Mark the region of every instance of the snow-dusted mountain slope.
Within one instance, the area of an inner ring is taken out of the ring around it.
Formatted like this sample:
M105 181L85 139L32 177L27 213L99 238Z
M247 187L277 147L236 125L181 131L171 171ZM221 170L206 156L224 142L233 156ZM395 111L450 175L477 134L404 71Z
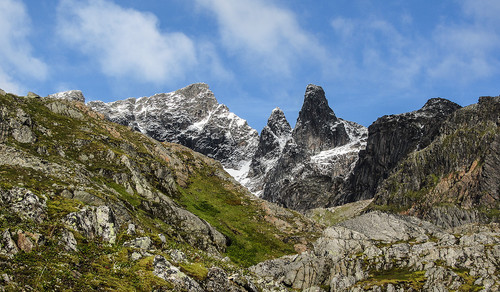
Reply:
M218 103L213 93L205 83L196 83L174 92L157 94L150 97L133 98L107 103L99 101L88 102L88 106L94 110L103 114L110 120L120 124L129 126L157 140L178 143L220 161L226 169L241 171L244 166L249 164L256 150L259 138L257 131L249 126L246 121L235 115L224 105Z

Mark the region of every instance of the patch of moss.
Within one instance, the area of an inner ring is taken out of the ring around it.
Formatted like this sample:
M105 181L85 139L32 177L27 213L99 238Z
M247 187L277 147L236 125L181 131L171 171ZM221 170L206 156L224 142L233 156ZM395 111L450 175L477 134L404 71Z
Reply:
M364 289L369 289L375 286L383 287L390 284L401 286L419 291L423 288L426 280L425 271L413 271L406 269L396 268L392 268L394 269L379 271L373 270L370 272L370 276L366 279L357 283L356 286L361 287Z
M114 182L106 182L107 186L113 189L119 194L121 198L130 204L134 207L138 207L141 203L141 201L140 197L136 194L131 194L121 185Z
M53 190L53 184L64 184L59 179L46 174L31 168L25 168L16 166L2 165L0 172L0 187L3 187L5 189L9 189L15 186L23 187L25 186L29 188L30 190L36 194L41 194Z
M60 196L50 198L47 202L47 210L49 218L52 220L60 219L64 217L68 214L73 212L77 212L84 204L78 200L70 199Z
M459 287L458 291L464 291L476 292L481 291L485 288L483 286L479 286L474 284L475 282L479 277L474 277L469 274L469 270L463 269L458 269L454 268L453 271L463 280L464 284L463 284Z
M200 263L181 263L180 266L180 270L189 276L195 279L195 280L202 281L206 279L208 274L208 269Z

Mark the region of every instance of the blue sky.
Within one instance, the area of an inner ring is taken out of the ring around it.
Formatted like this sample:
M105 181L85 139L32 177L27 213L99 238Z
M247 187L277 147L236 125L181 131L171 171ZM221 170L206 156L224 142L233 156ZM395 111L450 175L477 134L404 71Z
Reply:
M295 124L307 84L313 83L324 87L330 105L338 116L367 126L382 115L406 112L420 108L431 97L444 97L463 105L475 103L480 95L500 95L500 0L391 1L345 0L328 1L296 0L173 0L166 1L58 0L35 1L21 0L0 0L0 88L21 95L33 91L43 96L63 90L81 89L87 100L109 101L173 91L195 82L207 82L219 101L260 131L274 107L282 107L291 125Z

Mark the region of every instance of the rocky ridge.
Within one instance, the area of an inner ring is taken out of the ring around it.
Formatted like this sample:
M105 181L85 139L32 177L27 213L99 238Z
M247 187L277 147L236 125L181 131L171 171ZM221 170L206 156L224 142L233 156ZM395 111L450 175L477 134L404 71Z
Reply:
M440 127L447 117L461 107L448 100L440 98L429 99L421 109L412 112L394 115L384 116L376 120L368 129L368 136L366 148L360 151L358 160L349 178L343 188L342 195L336 198L332 205L338 205L354 201L373 198L380 183L389 176L390 172L396 167L399 162L412 152L420 150L428 146L438 134Z
M88 106L92 109L103 114L108 120L130 127L159 141L178 143L220 161L228 169L240 170L245 164L250 162L252 156L256 149L258 141L258 133L248 125L246 121L231 113L225 105L218 103L213 93L205 83L197 83L178 90L174 92L157 94L151 97L133 98L107 103L96 101L89 102Z

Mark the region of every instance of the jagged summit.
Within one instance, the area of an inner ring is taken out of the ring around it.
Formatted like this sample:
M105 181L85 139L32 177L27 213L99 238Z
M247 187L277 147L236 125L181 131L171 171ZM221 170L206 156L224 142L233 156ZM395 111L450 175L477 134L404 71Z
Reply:
M434 110L439 110L443 111L456 110L456 109L461 107L461 106L447 99L437 97L439 98L433 98L429 99L421 109L422 110L427 110L425 111Z
M285 116L284 112L278 107L276 107L272 112L269 118L266 126L270 128L270 130L278 136L282 136L283 134L287 135L291 134L292 129L290 125Z
M277 107L272 112L266 125L261 132L256 152L252 159L246 179L244 182L249 189L259 197L261 193L265 182L265 176L276 164L288 140L291 140L292 129L281 109Z
M329 106L323 88L320 86L309 84L306 89L302 108L299 113L296 127L301 124L305 124L309 122L316 122L318 118L322 118L322 120L335 122L337 118L333 111Z
M188 147L196 151L221 161L225 168L239 170L245 165L249 164L252 156L256 149L259 140L257 131L249 126L246 121L233 114L225 105L218 103L213 93L205 83L195 83L173 92L156 94L150 97L142 97L138 99L131 98L124 100L107 103L99 101L87 103L89 107L103 114L112 121L129 126L157 140L178 143Z
M336 117L333 111L329 106L324 91L320 86L309 84L306 89L304 102L291 137L280 151L279 158L265 175L262 197L266 199L292 209L303 210L326 205L331 195L335 193L340 184L348 175L357 159L358 153L365 146L367 134L366 128L353 122L346 121Z
M329 107L324 90L320 86L309 84L306 89L303 106L299 113L296 125L293 131L293 136L297 144L304 147L313 154L334 147L343 145L348 143L349 137L345 129L344 124L339 122L333 110Z

